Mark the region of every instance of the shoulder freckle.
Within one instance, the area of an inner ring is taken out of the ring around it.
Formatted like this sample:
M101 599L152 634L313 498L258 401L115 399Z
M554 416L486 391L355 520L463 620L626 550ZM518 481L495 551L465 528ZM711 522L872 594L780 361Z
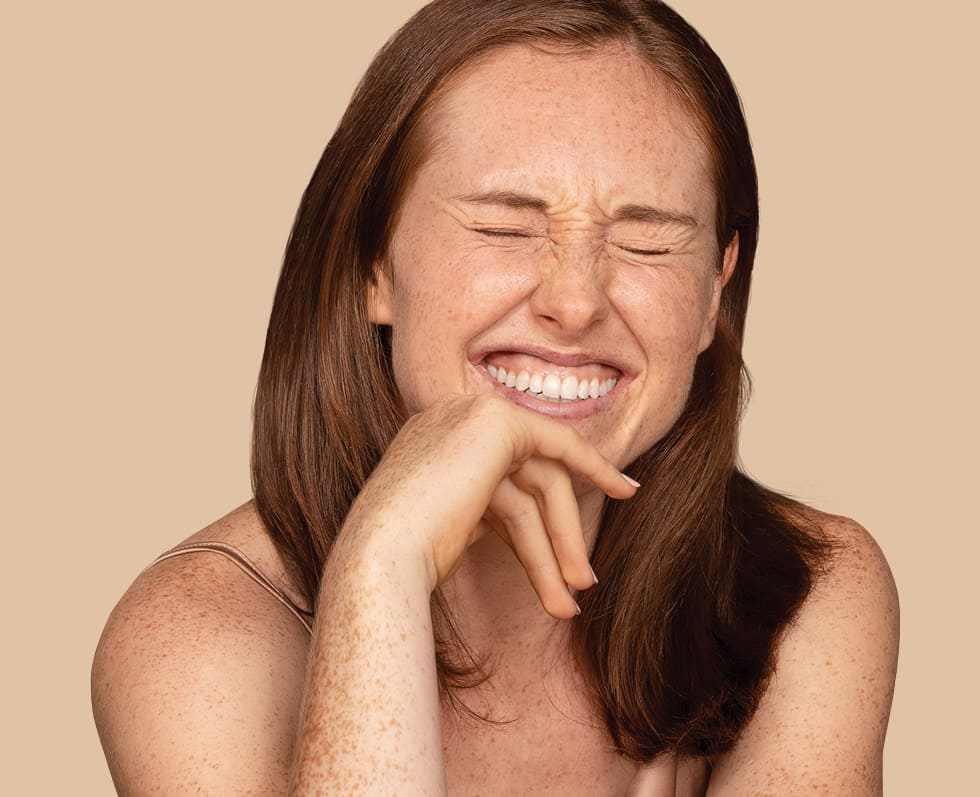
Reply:
M855 656L868 655L867 645L879 652L873 656L881 666L894 667L899 635L899 603L896 585L887 561L879 545L865 528L851 519L819 513L813 519L834 546L826 565L817 577L811 594L802 607L797 623L804 622L813 634L820 636L827 634L837 635L840 640L851 639L853 643L837 649L838 656L847 649ZM857 644L858 637L863 637L863 644Z
M774 673L757 710L733 751L722 758L712 776L713 783L737 786L735 793L802 793L800 786L805 784L807 793L862 794L880 793L881 757L895 681L898 646L898 600L893 577L879 546L865 529L852 520L807 510L806 519L823 533L834 547L801 608L778 642Z
M270 793L266 787L282 779L290 761L291 733L298 720L300 683L304 672L308 637L300 622L229 562L207 554L190 554L165 561L143 572L113 611L97 649L92 672L92 696L95 719L113 777L120 792L138 791L133 784L154 783L170 793L183 792L193 784L206 792L218 782L242 787L237 793ZM203 746L209 751L206 760L194 756Z
M831 520L824 524L824 530L837 546L830 563L829 576L837 573L839 578L854 585L894 592L895 585L890 568L882 550L871 534L858 523L847 518L826 516Z

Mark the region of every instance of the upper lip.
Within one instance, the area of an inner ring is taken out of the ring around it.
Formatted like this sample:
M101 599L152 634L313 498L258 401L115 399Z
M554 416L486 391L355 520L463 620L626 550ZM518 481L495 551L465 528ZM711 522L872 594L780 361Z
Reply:
M531 344L504 344L482 347L470 356L470 361L475 365L481 364L490 354L508 352L520 354L527 354L559 366L572 367L593 364L601 364L614 368L619 371L625 376L631 376L630 369L622 360L602 352L572 351L563 352Z

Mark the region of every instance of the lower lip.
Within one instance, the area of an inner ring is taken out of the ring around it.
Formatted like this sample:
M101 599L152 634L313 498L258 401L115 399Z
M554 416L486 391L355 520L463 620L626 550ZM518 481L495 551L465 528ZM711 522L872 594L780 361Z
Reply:
M511 388L493 378L484 366L480 365L475 367L482 378L493 388L496 393L517 405L522 406L544 415L557 419L574 421L592 417L610 406L628 380L622 376L610 392L598 398L567 401L538 398L536 394Z

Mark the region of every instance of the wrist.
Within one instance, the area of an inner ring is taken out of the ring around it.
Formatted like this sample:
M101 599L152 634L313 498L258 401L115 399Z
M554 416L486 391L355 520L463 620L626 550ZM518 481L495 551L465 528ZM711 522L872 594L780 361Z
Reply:
M381 582L383 587L400 591L409 590L425 595L426 602L438 583L436 568L427 551L416 543L416 536L404 529L395 529L393 523L364 519L356 523L346 523L332 548L326 567L325 577L338 578L354 578L358 583Z

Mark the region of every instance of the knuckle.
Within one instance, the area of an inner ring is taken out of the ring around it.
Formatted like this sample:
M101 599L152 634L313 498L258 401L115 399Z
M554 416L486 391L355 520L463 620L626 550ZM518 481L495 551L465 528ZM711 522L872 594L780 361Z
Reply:
M547 576L550 569L550 563L543 561L536 561L532 562L521 562L527 575L531 578L538 576Z
M529 506L518 506L506 508L502 510L495 510L494 514L498 517L500 521L512 535L520 532L522 528L526 528L537 513L536 510Z

